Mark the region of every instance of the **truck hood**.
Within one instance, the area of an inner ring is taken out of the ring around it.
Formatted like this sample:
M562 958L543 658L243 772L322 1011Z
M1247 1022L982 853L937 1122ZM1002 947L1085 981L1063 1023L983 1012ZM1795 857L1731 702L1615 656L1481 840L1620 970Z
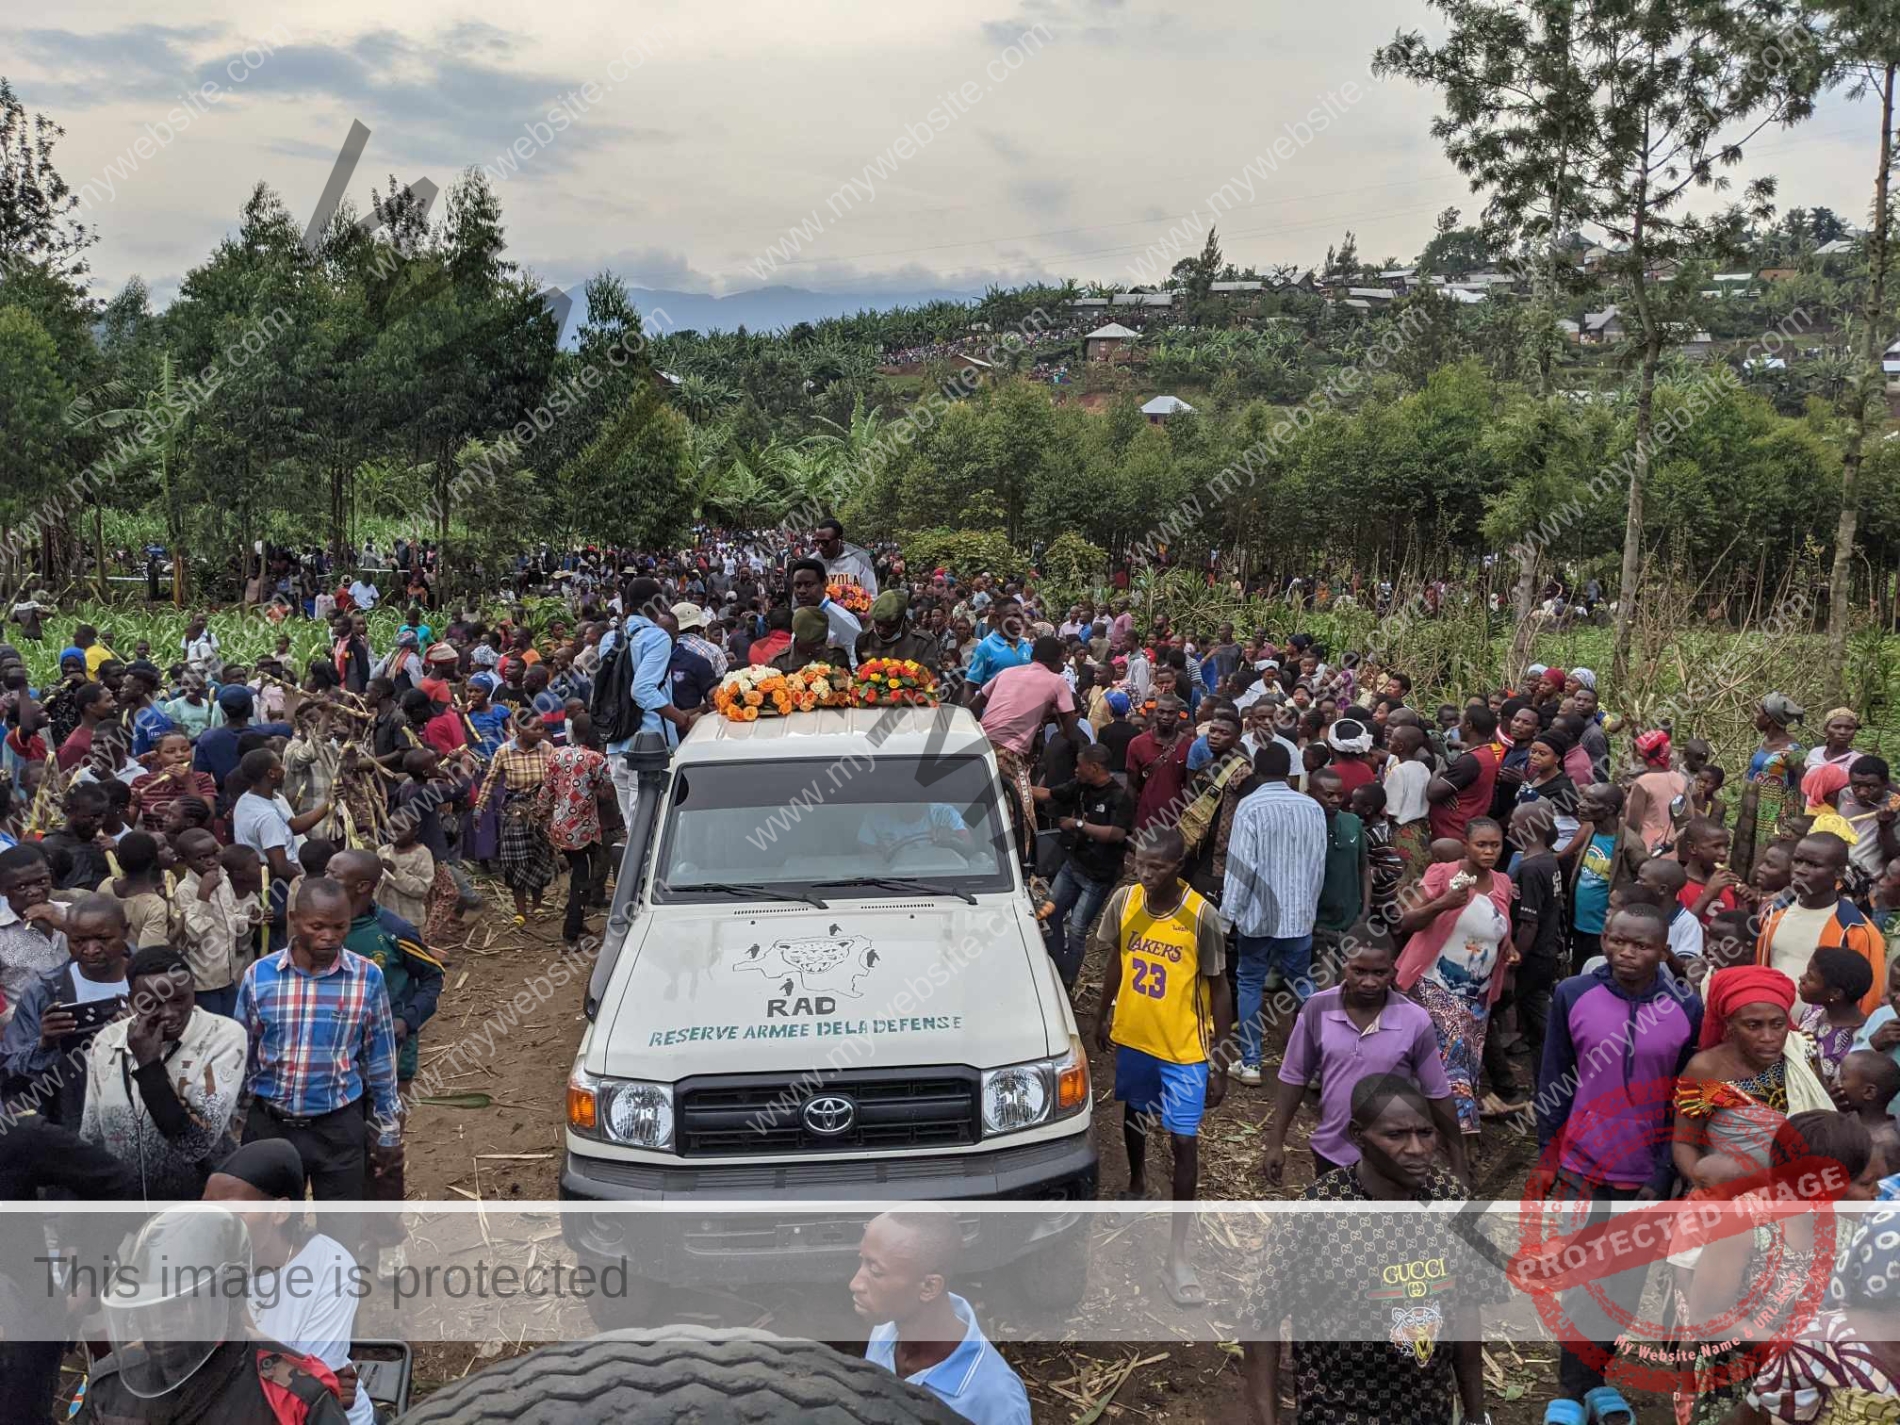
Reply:
M1001 897L972 906L949 899L902 903L832 901L826 910L667 905L645 914L629 931L640 943L623 952L590 1043L587 1068L596 1074L670 1082L695 1074L954 1064L991 1068L1057 1053L1066 1045L1051 1039L1047 958L1018 897Z

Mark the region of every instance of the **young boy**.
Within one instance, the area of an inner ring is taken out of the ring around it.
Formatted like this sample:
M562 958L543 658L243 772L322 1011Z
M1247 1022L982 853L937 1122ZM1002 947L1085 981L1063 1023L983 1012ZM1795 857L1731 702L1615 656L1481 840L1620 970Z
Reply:
M1235 1027L1232 1000L1223 990L1224 936L1216 910L1180 879L1186 845L1177 829L1163 826L1139 836L1134 863L1135 883L1110 894L1094 936L1106 960L1094 1037L1099 1049L1117 1046L1115 1096L1124 1103L1124 1138L1129 1164L1129 1198L1146 1195L1146 1141L1156 1119L1170 1136L1173 1156L1172 1197L1187 1202L1197 1197L1199 1127L1205 1109L1219 1106L1225 1091L1225 1075L1208 1067L1213 1045L1226 1042ZM1189 1258L1189 1214L1175 1214L1164 1286L1178 1306L1200 1307L1207 1299Z
M1336 980L1341 966L1341 945L1370 900L1369 860L1359 817L1341 810L1344 798L1344 783L1339 773L1329 766L1310 774L1309 795L1320 804L1326 818L1328 844L1314 929L1314 966L1323 966L1329 982Z
M1887 1055L1869 1049L1854 1049L1842 1061L1838 1095L1846 1111L1861 1118L1881 1152L1886 1167L1900 1175L1900 1128L1893 1116L1896 1105L1900 1105L1900 1065Z
M1900 1068L1900 956L1889 963L1886 984L1887 1002L1871 1012L1854 1037L1852 1047L1856 1051L1866 1049L1888 1055ZM1900 1114L1900 1097L1896 1097L1889 1105L1889 1112ZM1892 1163L1893 1170L1900 1174L1900 1163Z
M196 1003L210 1013L232 1018L243 965L237 953L245 918L230 884L220 869L221 848L210 832L195 828L182 831L173 841L180 868L175 894L182 948L193 977Z
M1677 839L1676 854L1686 873L1686 884L1679 897L1697 920L1706 926L1715 913L1736 908L1740 903L1735 889L1742 882L1727 865L1730 847L1730 833L1720 823L1698 817L1689 822Z
M435 860L428 847L419 843L420 818L412 815L398 815L391 820L391 844L381 847L377 853L384 870L379 895L382 904L412 925L423 925L428 920L429 898L435 875Z
M1672 973L1683 974L1686 962L1703 957L1703 929L1700 922L1682 902L1687 883L1687 872L1682 863L1668 857L1653 857L1642 864L1637 873L1637 882L1655 891L1668 918L1669 962Z
M1624 799L1621 789L1605 783L1586 787L1580 795L1578 817L1592 829L1571 886L1572 964L1579 967L1601 953L1601 937L1609 909L1610 892L1635 875L1647 856L1639 838L1625 834L1622 822Z
M122 839L115 852L122 875L102 883L101 892L120 902L127 920L127 943L134 951L151 946L172 946L176 938L172 904L166 893L157 839L147 833L135 830Z
M1712 822L1719 826L1725 824L1727 808L1720 794L1726 779L1725 770L1718 765L1709 764L1694 772L1689 798L1690 809L1694 817Z
M1393 826L1386 812L1387 797L1384 787L1375 782L1358 788L1351 793L1350 811L1362 821L1367 858L1370 871L1371 921L1375 928L1382 928L1389 934L1395 931L1398 917L1398 890L1404 875L1404 862L1393 843Z

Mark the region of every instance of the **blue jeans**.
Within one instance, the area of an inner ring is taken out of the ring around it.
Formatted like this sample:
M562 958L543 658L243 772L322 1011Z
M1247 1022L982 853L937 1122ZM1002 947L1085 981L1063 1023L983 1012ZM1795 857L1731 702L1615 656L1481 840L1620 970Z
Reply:
M1311 933L1295 937L1282 937L1238 935L1234 972L1237 989L1241 1058L1243 1065L1258 1068L1262 1059L1264 984L1270 970L1277 966L1301 1005L1315 992L1310 975L1313 940Z
M1115 883L1095 880L1080 873L1071 861L1064 863L1052 886L1053 912L1049 920L1061 952L1053 956L1065 988L1073 989L1084 963L1087 931Z

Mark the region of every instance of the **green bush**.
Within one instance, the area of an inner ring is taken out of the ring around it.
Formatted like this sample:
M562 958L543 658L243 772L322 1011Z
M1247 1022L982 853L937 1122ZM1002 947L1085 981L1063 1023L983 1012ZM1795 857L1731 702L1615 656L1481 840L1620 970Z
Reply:
M920 572L943 566L964 580L978 573L987 573L998 579L1020 578L1028 571L1028 560L1009 540L1001 530L953 530L937 528L903 534L899 540L908 568Z

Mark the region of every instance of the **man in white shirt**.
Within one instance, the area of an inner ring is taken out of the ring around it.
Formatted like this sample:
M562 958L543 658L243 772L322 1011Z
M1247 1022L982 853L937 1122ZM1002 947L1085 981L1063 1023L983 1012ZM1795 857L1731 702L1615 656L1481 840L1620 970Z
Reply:
M374 1405L358 1384L357 1371L349 1357L358 1300L365 1283L355 1258L333 1238L309 1230L302 1213L245 1210L245 1204L302 1202L305 1168L296 1148L285 1139L268 1139L248 1143L222 1161L204 1186L203 1200L228 1204L244 1216L254 1254L250 1312L260 1337L322 1361L337 1376L341 1397L352 1425L375 1425Z
M194 615L181 642L188 668L214 682L218 680L222 670L219 640L208 628L204 617Z
M373 610L380 598L380 593L376 585L360 576L352 582L349 591L352 599L358 608L366 612Z
M835 518L828 518L819 522L815 529L817 553L825 568L828 578L857 583L870 597L875 598L879 590L872 559L864 549L845 543L842 523Z

